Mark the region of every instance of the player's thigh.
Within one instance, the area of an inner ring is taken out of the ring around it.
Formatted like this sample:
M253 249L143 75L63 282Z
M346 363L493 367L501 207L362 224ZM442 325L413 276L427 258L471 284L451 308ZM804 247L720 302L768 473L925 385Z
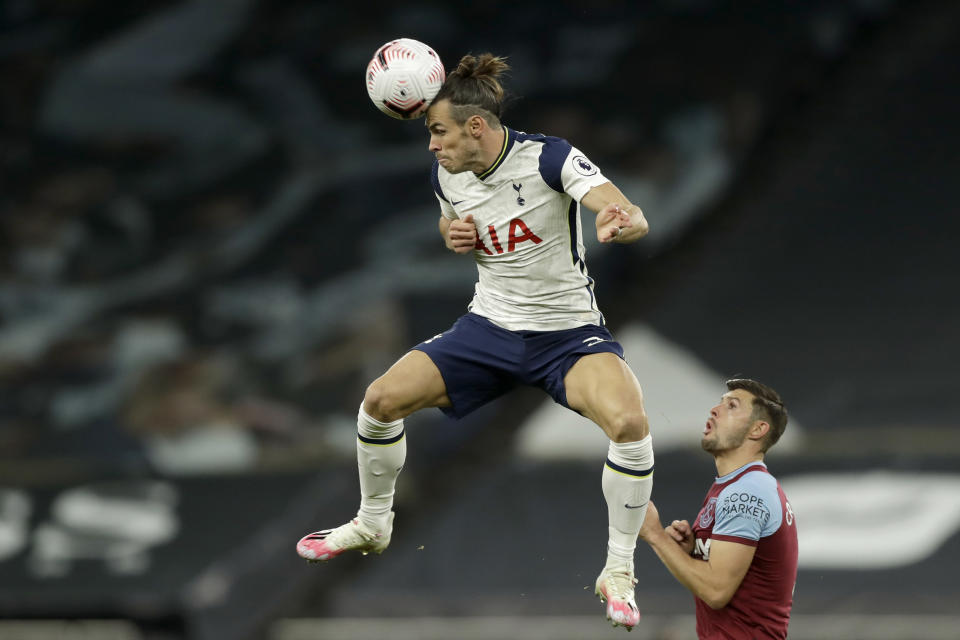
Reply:
M640 384L626 362L614 353L605 352L586 355L580 358L567 373L564 379L567 402L570 407L595 422L616 442L629 442L641 439L648 434L649 429L643 403L643 396Z
M389 422L403 418L420 409L431 407L442 407L450 405L444 381L438 368L427 354L417 350L411 350L390 367L385 373L368 386L364 399L364 409L371 417L384 422Z

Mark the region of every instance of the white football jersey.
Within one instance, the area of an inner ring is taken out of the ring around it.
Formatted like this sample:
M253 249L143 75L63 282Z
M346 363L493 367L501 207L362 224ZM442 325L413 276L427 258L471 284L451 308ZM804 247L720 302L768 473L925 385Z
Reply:
M579 202L590 189L608 181L594 164L565 140L540 134L526 134L505 127L506 134L502 151L494 164L479 176L470 170L452 175L435 161L432 170L432 183L444 216L452 221L472 214L478 233L475 255L479 276L469 310L509 330L563 330L589 324L604 325L604 320L594 297L593 280L588 276L582 234Z

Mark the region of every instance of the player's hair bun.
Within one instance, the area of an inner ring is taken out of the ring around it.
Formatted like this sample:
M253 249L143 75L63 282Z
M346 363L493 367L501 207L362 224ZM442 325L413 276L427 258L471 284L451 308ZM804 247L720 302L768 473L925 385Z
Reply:
M498 102L502 100L504 95L504 90L499 81L499 77L510 69L505 58L496 56L491 53L483 53L475 56L468 54L462 57L457 67L449 76L455 76L464 80L472 79L477 81L490 91Z

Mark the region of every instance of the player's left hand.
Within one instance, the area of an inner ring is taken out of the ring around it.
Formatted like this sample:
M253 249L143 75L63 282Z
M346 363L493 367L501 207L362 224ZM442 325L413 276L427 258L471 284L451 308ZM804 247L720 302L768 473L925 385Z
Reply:
M627 228L632 226L631 215L618 204L612 203L607 205L597 213L596 222L598 240L602 243L612 242L622 233L622 229Z

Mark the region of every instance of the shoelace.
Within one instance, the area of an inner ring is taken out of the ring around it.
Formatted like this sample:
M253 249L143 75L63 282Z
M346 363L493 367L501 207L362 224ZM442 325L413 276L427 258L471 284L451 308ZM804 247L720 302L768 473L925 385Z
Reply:
M633 595L633 587L639 582L630 572L624 571L614 571L608 573L607 583L608 595L611 599L615 597L619 599L626 600L632 599Z
M331 542L337 544L346 543L356 536L360 538L363 542L372 543L381 537L380 533L373 532L369 530L361 523L355 519L334 529L330 533L326 538Z

